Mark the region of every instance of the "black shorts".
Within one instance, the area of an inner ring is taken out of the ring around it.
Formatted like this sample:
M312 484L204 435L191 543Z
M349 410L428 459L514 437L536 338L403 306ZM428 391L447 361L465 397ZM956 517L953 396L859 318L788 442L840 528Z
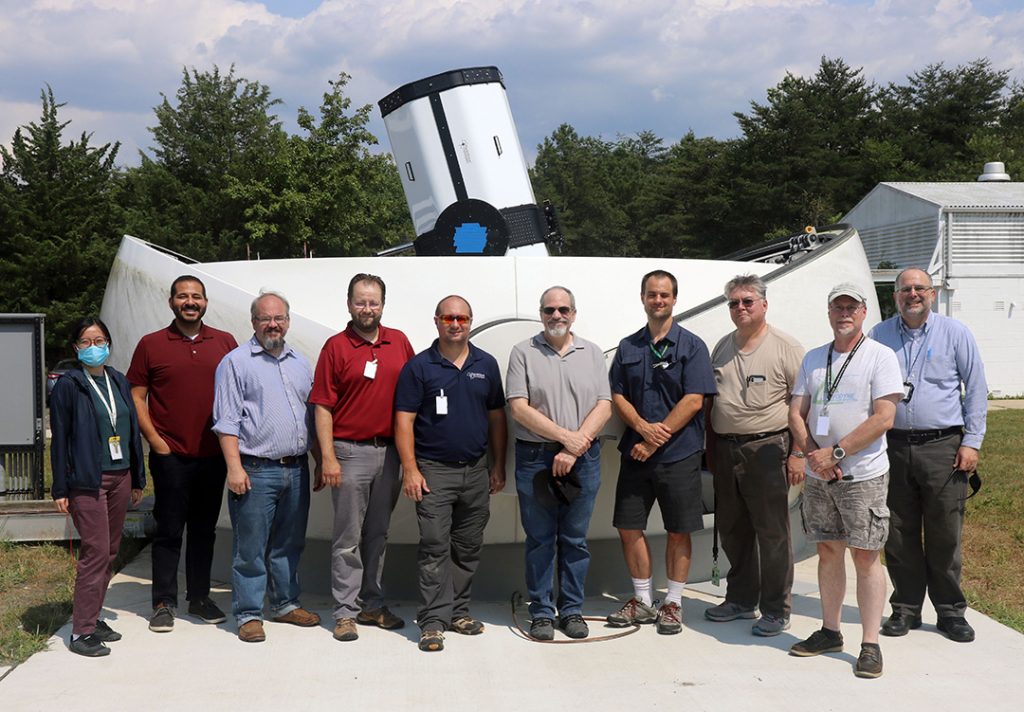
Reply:
M646 530L649 514L655 501L658 502L666 530L673 533L689 533L703 528L703 510L701 469L702 453L698 452L682 460L668 463L642 463L626 455L622 456L615 497L613 524L617 529Z

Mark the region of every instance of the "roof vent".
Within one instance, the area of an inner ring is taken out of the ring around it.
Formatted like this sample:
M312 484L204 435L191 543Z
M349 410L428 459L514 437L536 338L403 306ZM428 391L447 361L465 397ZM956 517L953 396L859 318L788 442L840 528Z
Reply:
M1005 166L1003 162L989 162L984 164L983 173L977 177L977 182L1008 182L1012 179L1005 171Z

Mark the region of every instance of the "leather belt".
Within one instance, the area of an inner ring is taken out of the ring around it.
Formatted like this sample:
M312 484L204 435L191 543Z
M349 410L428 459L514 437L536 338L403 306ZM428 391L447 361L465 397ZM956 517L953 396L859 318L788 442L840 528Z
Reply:
M887 435L891 439L912 444L920 444L929 442L950 436L956 434L962 434L963 430L963 426L952 426L944 429L922 430L904 430L892 429L888 431Z
M285 466L295 466L301 464L305 458L305 455L293 456L287 456L280 458L265 458L246 454L242 454L241 459L243 463L249 462L253 464L267 464Z
M480 456L469 460L451 461L436 461L445 466L455 469L466 467L473 467L481 460L483 456Z
M343 442L349 442L358 445L367 445L379 448L383 447L387 447L393 443L393 438L387 437L375 436L375 437L363 440L343 440Z
M746 443L764 439L788 433L788 428L782 430L752 434L718 434L719 438L732 442L739 443Z
M531 441L517 438L516 440L517 444L528 446L538 447L546 451L553 452L560 452L563 448L562 444L557 442Z

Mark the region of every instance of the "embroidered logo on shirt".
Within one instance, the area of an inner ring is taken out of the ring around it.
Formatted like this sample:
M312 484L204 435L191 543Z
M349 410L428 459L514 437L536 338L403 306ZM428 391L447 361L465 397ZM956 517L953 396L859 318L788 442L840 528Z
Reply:
M486 374L479 372L467 372L467 377L472 380L479 379L486 379Z

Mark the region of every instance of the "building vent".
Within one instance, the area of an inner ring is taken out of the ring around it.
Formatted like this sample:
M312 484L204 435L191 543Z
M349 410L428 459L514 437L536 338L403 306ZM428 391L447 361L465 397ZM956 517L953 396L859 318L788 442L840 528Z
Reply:
M1011 181L1011 177L1005 171L1005 166L1003 162L989 162L984 164L983 173L977 177L977 182L1007 182Z
M998 312L1005 311L1005 302L1001 300L995 301L994 306L994 310Z
M955 300L952 303L952 310L955 311L961 311L962 309L962 305L961 301Z

